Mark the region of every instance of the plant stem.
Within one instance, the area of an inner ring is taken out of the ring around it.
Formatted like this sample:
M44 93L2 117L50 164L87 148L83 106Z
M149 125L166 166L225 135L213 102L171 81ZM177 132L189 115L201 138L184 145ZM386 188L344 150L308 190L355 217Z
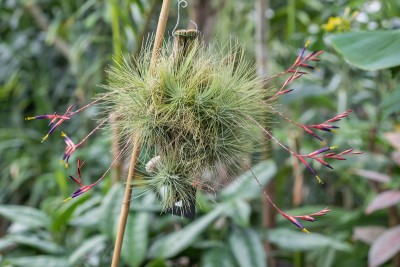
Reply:
M124 198L122 203L121 214L118 229L115 245L113 257L112 262L112 267L118 267L119 260L123 242L124 234L126 226L127 219L129 212L130 204L132 193L132 187L131 183L135 172L136 163L139 155L140 149L140 142L139 137L135 137L134 146L132 152L130 164L126 185Z
M132 193L132 182L140 150L141 145L141 141L139 136L134 136L134 143L126 185L124 198L122 204L121 214L117 234L112 262L112 267L118 267L123 240L130 204ZM170 0L164 0L162 6L160 14L155 38L150 66L151 70L154 67L159 51L162 45L165 30L169 12Z
M150 64L150 68L152 68L156 62L158 55L160 49L162 45L164 34L167 22L169 12L170 0L163 0L163 2L161 10L157 27L157 30L155 38L154 43L151 60Z

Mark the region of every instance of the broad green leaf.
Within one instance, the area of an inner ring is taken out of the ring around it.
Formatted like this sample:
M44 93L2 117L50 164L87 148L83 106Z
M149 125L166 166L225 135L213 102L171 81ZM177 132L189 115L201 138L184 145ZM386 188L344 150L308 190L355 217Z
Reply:
M16 267L28 267L26 266L33 267L71 267L68 263L68 262L67 258L60 257L42 256L34 256L30 257L22 257L10 259L7 260Z
M228 209L228 214L233 220L236 224L245 227L249 225L250 221L251 208L249 204L241 199L238 199L232 202L232 207L229 211Z
M101 211L100 207L96 207L92 209L91 209L75 218L70 221L70 225L82 227L96 227L100 222Z
M88 200L88 195L84 195L82 196L74 199L66 203L63 203L53 214L53 220L51 225L51 229L54 231L59 231L68 224L76 208L77 209L83 203Z
M11 247L15 246L15 242L11 241L8 237L8 236L1 238L0 241L0 252L4 250L9 249Z
M60 254L64 252L64 250L62 247L55 243L50 241L41 239L36 236L18 235L10 235L6 237L9 239L9 240L21 245L25 245L49 254Z
M146 267L167 267L171 266L167 264L167 262L162 259L157 259L153 260L149 262L144 266Z
M352 250L351 249L350 245L345 242L334 239L317 233L305 234L301 232L288 229L284 228L281 229L277 228L278 229L271 230L267 233L267 237L270 242L283 249L293 251L308 251L313 250L317 248L327 246L337 250L346 251Z
M400 30L389 30L387 31L359 32L344 33L332 35L328 37L331 42L334 49L352 64L361 69L366 70L376 70L395 67L400 65L400 55L399 51L400 43Z
M79 266L80 263L84 260L86 256L94 251L101 249L104 246L107 239L105 236L101 235L97 235L85 240L79 247L75 249L73 253L69 256L68 261L71 267L72 266Z
M169 258L175 256L182 251L191 245L201 233L205 231L208 226L224 211L225 207L224 205L218 205L214 210L207 214L197 219L193 222L182 229L168 235L162 237L156 240L151 246L149 250L149 258Z
M101 231L108 236L114 238L117 224L119 219L121 209L121 205L123 197L123 190L121 184L117 183L111 188L108 193L104 198L102 203L100 207L101 211L99 218L100 223L99 226Z
M128 217L127 224L125 232L123 245L121 253L123 259L126 264L132 267L140 266L143 260L145 259L149 241L149 234L150 214L146 212L130 212Z
M235 227L232 233L229 238L229 244L233 254L240 267L245 267L249 266L256 267L266 267L266 257L261 238L255 231L250 228L243 228Z
M50 224L50 218L43 212L39 210L29 207L14 205L0 205L0 215L8 219L13 222L17 222L20 224L26 225L30 228L38 228L43 227L48 228Z
M387 230L374 241L372 245L368 254L369 267L376 267L381 265L398 253L400 250L400 226L396 226Z
M235 266L235 263L232 254L224 247L218 247L211 249L204 253L201 260L201 267L230 267Z
M258 164L252 168L252 173L251 171L247 171L233 182L221 191L220 197L224 200L231 199L235 198L240 199L250 200L259 197L261 190L258 184L253 175L253 173L264 187L275 174L277 169L275 163L272 161L263 161Z

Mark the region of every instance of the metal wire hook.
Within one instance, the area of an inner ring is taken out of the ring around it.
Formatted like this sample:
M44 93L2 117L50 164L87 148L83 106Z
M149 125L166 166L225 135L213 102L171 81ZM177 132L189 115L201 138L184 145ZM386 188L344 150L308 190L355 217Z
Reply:
M178 13L177 14L177 22L172 32L172 37L173 37L176 30L179 24L180 18L180 8L183 7L181 8L186 8L188 4L186 0L177 0L178 5L177 6Z

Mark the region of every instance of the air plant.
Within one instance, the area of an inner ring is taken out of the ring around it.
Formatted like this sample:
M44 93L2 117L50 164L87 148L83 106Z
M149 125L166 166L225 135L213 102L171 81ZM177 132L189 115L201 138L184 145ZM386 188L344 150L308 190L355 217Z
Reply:
M147 179L135 183L147 186L162 195L162 206L165 211L179 201L185 209L195 200L194 189L202 189L202 174L206 171L214 171L218 164L243 166L243 159L254 150L254 143L261 142L260 130L264 132L283 149L300 160L318 180L322 181L307 160L314 160L329 168L333 167L325 161L329 159L343 160L345 155L358 154L351 149L339 153L333 152L336 146L326 146L308 154L301 154L291 150L274 137L265 127L266 118L272 113L278 114L319 140L324 140L313 131L320 130L330 132L336 131L339 127L332 124L349 115L351 111L346 111L320 124L303 125L289 119L274 106L274 102L282 95L290 93L293 89L287 89L288 85L305 74L304 69L315 69L311 62L316 62L323 51L317 51L306 54L307 43L292 66L285 71L269 78L259 78L256 74L256 66L245 59L242 47L234 41L222 48L214 45L206 46L201 39L187 38L188 42L177 46L165 43L154 63L151 62L151 41L144 46L138 58L116 60L114 65L108 69L108 84L104 87L107 91L91 103L73 112L71 107L62 115L45 115L26 118L30 119L52 119L53 125L43 141L61 124L75 114L97 103L101 103L105 119L100 124L105 124L110 116L115 116L120 135L120 140L127 140L118 157L126 150L133 136L139 138L143 151L151 151L150 160L146 166L148 172ZM326 215L329 209L306 215L294 216L285 213L276 206L264 191L268 200L281 215L305 232L309 233L299 220L314 221L316 216ZM90 189L101 180L114 164L115 159L106 173L90 186L83 185L80 176L80 169L83 164L78 161L78 178L70 177L81 186L70 198L76 197ZM76 145L63 133L67 147L63 158L67 165L70 156L89 136L99 129L98 125L89 135ZM274 92L264 86L272 78L286 74L290 75L281 87Z

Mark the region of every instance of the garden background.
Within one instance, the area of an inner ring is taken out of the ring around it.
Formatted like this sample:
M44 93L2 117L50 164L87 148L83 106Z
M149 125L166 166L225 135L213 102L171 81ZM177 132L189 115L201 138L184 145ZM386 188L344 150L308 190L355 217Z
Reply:
M333 211L306 226L312 232L307 236L276 214L266 201L250 172L238 173L239 178L234 182L227 180L216 193L197 194L197 218L192 221L168 214L160 214L161 208L154 194L139 196L144 190L135 187L122 253L122 266L238 266L242 267L285 266L352 266L400 266L400 219L399 214L400 192L400 87L399 83L400 49L400 3L395 0L378 1L256 0L252 1L188 0L188 6L180 9L179 28L194 28L193 20L207 42L225 44L233 37L244 45L246 57L258 63L260 73L269 76L283 71L291 65L306 42L310 40L309 50L325 50L316 70L290 84L294 91L279 98L277 107L295 121L307 124L323 121L349 109L353 110L350 116L338 122L338 134L326 135L329 143L344 149L351 147L364 153L333 164L333 171L314 164L324 182L323 186L294 158L273 143L248 157L253 171L279 206L291 214L305 214L328 207ZM41 144L40 140L46 131L46 121L30 122L23 120L28 116L64 111L70 104L80 108L104 90L99 86L105 83L106 71L114 55L138 55L143 42L156 28L161 5L161 0L56 1L52 0L2 0L0 7L0 266L60 267L79 266L110 266L126 171L124 161L120 167L122 180L115 168L97 188L67 203L61 202L77 188L67 178L69 173L60 162L65 143L57 133ZM83 158L89 163L84 170L85 179L101 176L112 160L112 132L102 131L96 133L72 159ZM302 130L274 115L269 122L274 136L295 151L315 151L316 142ZM77 137L84 137L95 125L99 110L91 108L64 126ZM177 21L178 10L174 0L168 21L166 41ZM270 83L279 87L286 78L278 77Z

